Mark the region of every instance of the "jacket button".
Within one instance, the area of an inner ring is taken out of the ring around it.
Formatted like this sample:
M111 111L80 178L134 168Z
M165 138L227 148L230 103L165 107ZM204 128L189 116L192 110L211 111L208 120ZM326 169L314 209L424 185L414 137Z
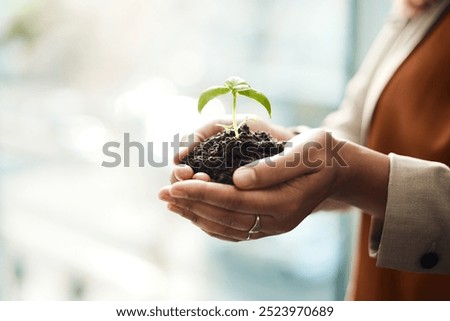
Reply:
M436 253L432 252L428 252L421 257L420 262L421 266L425 269L430 269L434 267L438 264L439 260L439 256Z

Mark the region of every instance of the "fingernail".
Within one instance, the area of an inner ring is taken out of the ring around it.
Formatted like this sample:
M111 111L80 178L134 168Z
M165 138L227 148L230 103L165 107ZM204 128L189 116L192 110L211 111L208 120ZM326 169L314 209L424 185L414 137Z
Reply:
M166 190L162 190L164 191L160 191L159 195L159 199L163 201L170 202L168 201L172 201L172 199L168 191Z
M169 190L170 196L171 196L175 198L187 198L188 195L187 194L184 190L175 186L174 186Z
M256 178L256 176L255 171L251 168L241 168L236 170L233 176L233 181L235 185L241 188L249 188L253 186L255 182Z
M178 213L180 212L178 211L180 211L178 207L172 203L168 203L167 205L167 209L173 212Z

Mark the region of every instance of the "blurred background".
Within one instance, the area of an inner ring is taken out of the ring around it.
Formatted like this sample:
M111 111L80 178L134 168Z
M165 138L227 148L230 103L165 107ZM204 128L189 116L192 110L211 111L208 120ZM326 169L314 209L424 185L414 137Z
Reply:
M346 82L356 69L385 18L391 1L349 0L190 0L0 0L0 300L343 300L351 264L352 236L357 220L353 214L319 213L310 217L290 234L256 241L231 244L209 238L187 221L169 212L157 197L158 190L167 183L172 164L165 165L163 142L172 142L176 133L188 133L212 115L229 112L229 100L218 100L208 105L202 117L196 111L196 96L207 87L220 84L229 76L238 75L266 94L272 102L275 122L288 126L303 124L315 126L340 103ZM124 143L124 133L129 133L133 142L153 142L152 160L162 166L139 166L137 150L131 152L131 166L103 167L101 161L113 161L102 153L103 144L110 141ZM239 112L265 115L263 109L243 98Z

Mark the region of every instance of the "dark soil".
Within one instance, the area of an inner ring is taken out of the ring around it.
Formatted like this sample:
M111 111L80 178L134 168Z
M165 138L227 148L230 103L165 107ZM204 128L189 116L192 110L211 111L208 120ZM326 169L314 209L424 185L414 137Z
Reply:
M194 173L203 172L209 175L212 181L227 184L233 185L232 176L235 170L239 167L250 163L256 160L281 153L284 149L284 142L278 142L265 132L250 132L248 125L244 125L239 128L239 138L237 139L233 130L228 132L224 131L209 138L195 147L193 151L182 160L180 164L186 164L193 168Z

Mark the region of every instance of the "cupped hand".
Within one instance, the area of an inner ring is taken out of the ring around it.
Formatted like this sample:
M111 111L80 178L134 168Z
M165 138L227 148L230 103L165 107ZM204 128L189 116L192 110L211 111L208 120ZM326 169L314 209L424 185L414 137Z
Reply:
M336 164L328 162L325 145L338 143L329 134L321 130L312 130L294 137L288 141L285 151L281 154L252 163L235 171L233 178L235 186L220 184L201 179L188 179L193 177L192 169L184 167L174 171L175 183L162 189L159 196L163 200L167 202L170 210L188 219L211 236L228 241L238 241L259 238L288 232L294 228L324 200L331 195L338 180L338 170ZM260 228L258 233L249 235L249 231L254 225L258 215L260 219ZM202 134L211 133L211 127L204 127Z

